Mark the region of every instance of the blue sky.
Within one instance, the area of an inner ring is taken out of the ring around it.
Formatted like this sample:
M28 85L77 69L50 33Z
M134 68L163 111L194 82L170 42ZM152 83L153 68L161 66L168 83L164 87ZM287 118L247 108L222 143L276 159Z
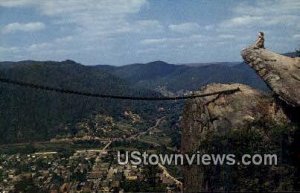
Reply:
M133 63L143 63L157 60L161 60L171 63L186 63L236 61L241 61L240 50L255 41L258 31L264 31L266 35L266 47L280 53L294 50L300 47L300 0L274 0L270 1L256 0L243 1L227 0L110 0L0 0L0 56L2 61L7 60L14 61L30 59L37 60L60 60L71 59L86 65L102 64L121 65Z

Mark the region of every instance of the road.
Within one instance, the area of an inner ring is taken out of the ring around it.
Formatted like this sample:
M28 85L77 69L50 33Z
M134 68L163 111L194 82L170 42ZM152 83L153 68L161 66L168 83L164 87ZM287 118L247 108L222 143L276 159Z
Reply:
M182 187L183 183L182 182L178 180L167 171L167 168L159 163L158 166L159 168L163 170L163 176L164 174L167 178L172 180L177 186L182 192Z
M162 117L158 119L157 120L155 124L155 125L149 128L145 131L140 132L129 137L125 139L121 138L118 138L113 140L109 140L107 144L101 149L93 149L77 150L76 153L93 152L98 152L101 154L105 152L110 146L114 141L125 141L137 139L146 143L148 143L157 146L162 146L159 144L154 142L150 142L142 140L139 139L139 137L154 129L158 127L161 122L165 117ZM178 180L168 172L167 168L159 163L158 166L163 171L163 175L172 180L182 192L182 182L181 182ZM51 154L55 154L58 152L37 152L34 154L45 154L43 155ZM100 158L98 157L93 168L100 160Z
M101 151L103 152L107 150L107 149L112 143L112 141L109 141Z
M110 141L101 149L88 149L80 150L76 150L76 153L91 152L97 152L101 153L105 152L112 143L112 141Z
M165 117L162 117L158 119L157 120L155 124L155 125L149 128L145 131L140 132L131 136L126 139L126 140L130 140L139 138L140 136L145 134L150 131L158 127L161 122Z
M137 139L140 141L151 144L155 146L161 146L161 145L155 142L151 142L143 140L138 139L141 136L154 129L158 127L161 122L165 117L160 117L162 118L157 119L156 124L145 131L139 133L132 136L126 139L128 140ZM182 192L182 182L178 180L168 172L167 168L159 163L158 166L163 171L163 175L165 175L165 176L173 181ZM172 150L174 149L170 148L171 151L174 151ZM168 148L169 150L169 147Z

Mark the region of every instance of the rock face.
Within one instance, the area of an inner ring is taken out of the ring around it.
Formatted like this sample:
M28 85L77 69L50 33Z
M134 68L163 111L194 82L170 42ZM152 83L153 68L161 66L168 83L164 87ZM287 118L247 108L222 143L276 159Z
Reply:
M268 85L279 97L289 105L295 107L300 107L300 58L292 58L275 53L265 49L256 49L252 46L242 50L241 54L246 63L249 64Z
M259 120L263 122L272 122L280 124L289 122L287 118L280 107L276 104L274 99L248 86L240 84L210 84L200 89L201 94L202 93L214 92L227 89L240 88L240 91L230 94L211 96L189 100L185 106L182 122L182 141L181 148L182 153L196 152L208 133L226 133L230 130L239 130L248 128L248 125ZM184 180L184 192L195 192L212 190L210 188L209 181L205 179L203 170L198 166L187 166L183 168Z
M182 151L187 152L192 149L196 148L201 140L201 136L208 132L212 132L224 133L230 129L239 129L252 122L262 119L266 119L270 121L281 123L286 123L287 119L281 108L275 102L273 98L262 93L248 86L240 84L210 84L200 89L200 93L207 93L230 89L240 88L240 91L230 94L211 96L189 100L185 106L182 123L183 132L182 145Z
M252 190L261 192L268 191L299 190L300 186L299 180L300 172L299 144L300 134L299 124L300 102L300 58L293 58L284 56L264 49L253 46L243 49L241 53L246 63L250 65L267 84L275 94L274 96L264 94L248 86L239 84L210 84L200 89L200 93L214 92L227 89L233 89L239 87L240 91L236 92L194 99L188 101L185 106L182 122L182 136L181 151L185 154L195 153L197 151L204 153L209 150L217 150L221 153L228 150L223 146L228 146L231 151L242 153L249 152L256 153L259 148L261 152L275 152L279 155L281 160L290 160L289 164L270 167L252 168L251 166L243 167L237 166L225 171L223 166L212 166L184 165L183 170L184 181L183 184L184 192L243 190L246 191ZM288 151L287 156L282 155L282 151ZM280 181L276 179L280 176ZM229 178L230 183L227 182Z

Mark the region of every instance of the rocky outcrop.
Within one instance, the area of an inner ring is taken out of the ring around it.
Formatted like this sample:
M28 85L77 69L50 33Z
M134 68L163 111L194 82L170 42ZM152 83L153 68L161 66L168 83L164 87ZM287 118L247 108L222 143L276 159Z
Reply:
M242 50L241 54L246 63L250 65L258 74L278 96L278 97L284 101L289 105L295 107L300 107L300 91L299 87L300 85L300 57L293 58L281 55L270 51L266 49L257 49L252 46Z
M200 89L199 93L208 93L230 89L240 88L240 91L230 94L222 94L189 100L185 106L182 123L183 132L182 143L182 152L188 152L192 149L196 148L201 140L201 136L208 132L226 133L230 129L241 129L247 124L251 124L252 122L264 119L268 120L270 122L281 123L285 124L289 121L283 112L280 106L278 106L273 98L262 93L248 86L241 84L210 84Z
M248 86L240 84L210 84L200 89L200 93L209 93L229 89L240 88L240 91L229 94L223 94L190 100L187 103L184 110L182 124L182 153L191 153L196 151L209 133L225 134L231 130L240 130L247 129L253 123L259 121L266 123L284 124L288 122L287 118L280 107L271 96L268 96ZM183 168L184 178L184 192L194 192L211 190L209 186L209 181L205 179L203 170L204 169L198 166L188 166Z
M181 151L185 154L195 153L196 151L200 151L204 152L208 150L221 150L224 154L224 145L217 144L225 141L218 141L220 136L226 136L226 146L230 146L231 151L246 153L249 151L256 152L258 148L262 151L276 152L281 155L281 160L288 160L292 159L291 163L300 163L299 152L298 148L300 135L299 129L296 125L299 123L300 91L299 87L300 83L300 58L290 58L267 50L262 48L252 46L242 50L241 54L246 63L250 65L267 84L275 94L273 96L265 94L248 86L240 84L211 84L202 88L197 92L204 93L215 92L221 90L240 88L240 91L201 98L198 98L187 101L184 110L182 122L182 136ZM231 167L230 172L222 170L222 166L218 167L202 166L194 165L190 166L186 165L183 167L184 183L183 187L185 192L237 190L271 191L298 190L300 169L299 165L289 164L263 168L263 170L256 172L251 170L251 166L245 167ZM286 158L282 153L284 151L291 151ZM226 185L225 181L231 180L231 186ZM232 135L232 131L239 131ZM279 175L281 180L276 180ZM203 144L207 144L203 150ZM292 153L296 156L293 159ZM283 144L287 144L285 148Z

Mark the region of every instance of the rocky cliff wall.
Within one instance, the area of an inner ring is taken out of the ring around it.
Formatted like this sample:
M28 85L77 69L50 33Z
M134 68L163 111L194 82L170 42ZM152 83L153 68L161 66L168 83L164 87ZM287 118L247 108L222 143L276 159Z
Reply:
M300 57L293 58L281 55L270 51L266 49L256 49L252 47L245 48L247 49L242 50L241 54L246 63L250 65L267 84L277 95L277 96L288 104L294 107L300 107Z
M190 100L185 105L182 122L182 140L181 149L182 153L191 153L199 150L204 152L211 148L203 149L199 149L203 143L207 143L208 136L217 136L221 135L225 136L233 131L238 131L240 136L236 141L237 144L243 143L243 135L246 139L249 132L254 136L260 136L257 140L248 142L262 151L269 151L280 152L291 148L289 142L295 144L295 134L290 134L295 129L290 127L286 128L284 127L292 122L291 116L296 117L299 109L300 101L300 89L298 88L300 84L300 69L299 58L291 58L274 53L265 49L256 49L250 47L242 51L242 55L244 59L262 78L276 95L267 95L245 85L237 84L211 84L201 88L198 92L204 93L209 92L214 92L226 89L240 88L240 91L229 94L212 96ZM227 179L234 179L231 184L236 184L237 187L231 186L231 190L275 191L290 190L295 190L295 185L287 185L299 179L293 171L299 171L299 166L279 166L276 169L269 167L263 169L260 178L258 173L253 172L254 176L247 174L249 168L231 168L233 176L225 177L228 173L218 167L207 167L206 166L183 166L184 182L184 192L197 192L202 191L225 190L228 185L220 184L220 181L227 181ZM246 151L248 146L227 144L234 151L240 148L241 151ZM287 148L279 141L283 141L283 135L287 140ZM274 181L275 175L287 179ZM277 172L283 170L287 171L285 174ZM256 152L256 149L248 149L250 151ZM230 139L231 135L225 141L235 140ZM224 149L222 145L220 154ZM281 132L278 128L284 128ZM287 155L287 160L291 157ZM241 176L234 178L238 174ZM262 175L268 175L263 178Z

